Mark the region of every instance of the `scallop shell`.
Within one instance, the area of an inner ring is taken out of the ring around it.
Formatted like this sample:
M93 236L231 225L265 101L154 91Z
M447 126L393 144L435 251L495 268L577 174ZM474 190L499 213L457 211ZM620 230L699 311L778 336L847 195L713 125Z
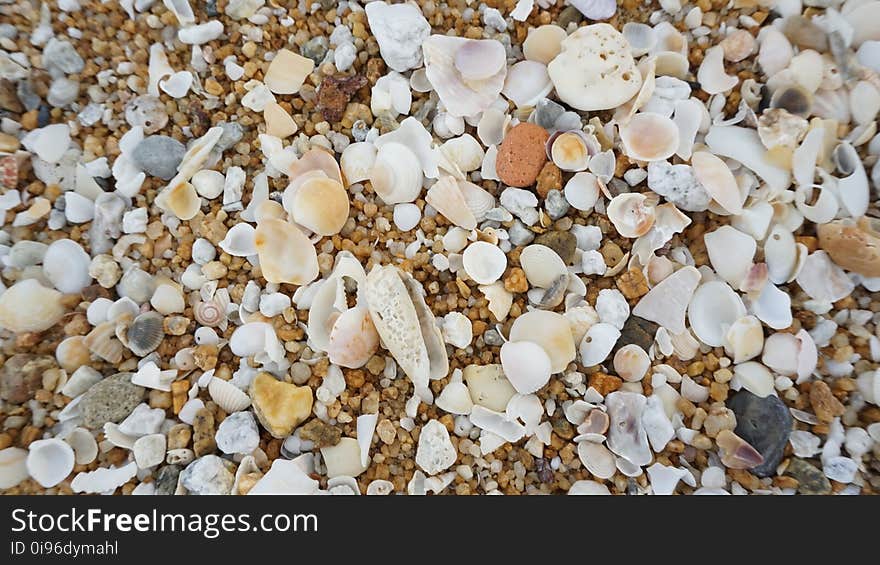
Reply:
M541 346L529 341L509 341L502 345L500 352L500 357L504 373L507 378L519 394L531 394L546 385L551 375L551 362L550 358Z
M739 318L732 324L726 334L726 339L725 348L733 354L734 363L741 363L758 356L764 348L764 336L762 324L755 316L750 315Z
M418 158L408 147L400 143L390 142L382 145L377 152L376 159L370 174L370 181L374 191L389 205L401 203L412 202L418 197L422 190L423 174Z
M230 382L214 376L208 384L208 391L213 401L222 409L229 414L242 411L248 408L251 404L251 400L248 395Z
M89 348L83 336L70 336L59 343L55 352L55 356L58 363L64 370L71 374L81 366L88 364L91 356Z
M651 365L651 360L646 351L641 347L635 344L628 344L618 349L613 358L613 365L617 375L627 382L637 382L642 380L649 369Z
M482 41L434 34L430 36L422 45L426 77L450 114L461 117L474 116L491 106L501 92L507 72L506 59L499 65L496 73L483 79L469 80L463 76L456 63L457 59L461 59L460 66L464 68L481 68L483 73L499 62L497 49L481 45ZM472 64L472 58L475 51L491 52L496 55L490 55L486 62L476 61L480 65ZM467 49L459 58L458 53L462 49ZM470 44L480 42L476 48Z
M551 24L547 24L535 28L529 29L528 34L523 43L523 54L525 59L542 63L546 65L556 57L561 50L561 43L567 37L567 33L562 27Z
M573 131L560 134L553 139L550 151L550 156L554 164L564 171L572 172L581 171L585 171L588 167L591 154L583 133L578 131Z
M26 465L28 472L32 478L45 488L51 488L63 481L73 470L75 463L75 455L73 449L61 439L51 438L30 442Z
M458 180L458 187L468 207L478 223L485 220L489 211L495 208L496 204L495 198L492 194L481 187L471 182L464 180Z
M695 292L688 307L688 318L691 328L698 339L704 343L713 347L718 347L723 345L728 330L736 321L746 315L746 309L741 299L726 283L719 281L711 281L702 284Z
M610 221L614 224L615 228L622 237L635 238L646 234L654 224L656 216L655 208L647 196L641 193L623 193L613 198L608 205L606 213Z
M455 178L451 176L442 176L439 180L426 192L425 201L454 224L468 230L474 230L477 226L477 221L466 201Z
M506 52L503 45L498 40L472 40L461 45L455 52L453 62L455 67L462 79L466 82L486 80L497 74L506 64Z
M669 118L655 113L638 113L633 116L628 123L620 127L620 135L627 156L632 159L642 161L655 161L667 159L675 153L679 146L679 133L675 123Z
M155 202L160 208L173 214L182 221L190 220L198 214L201 206L201 199L193 186L189 182L183 181L168 186L156 197Z
M605 361L620 337L621 333L616 327L610 324L600 322L590 327L580 344L579 349L581 360L581 364L587 367L592 367L600 364Z
M557 253L547 246L536 244L525 246L520 255L520 263L530 284L535 287L549 289L558 278L568 274L568 270L564 262Z
M481 285L489 285L500 279L507 266L507 257L501 249L489 243L481 241L477 241L470 244L465 250L462 257L464 269L468 276L477 283Z
M123 345L116 337L116 322L112 321L108 321L98 325L88 334L84 337L84 342L91 352L101 358L110 363L116 364L121 361L123 354Z
M311 178L297 187L291 198L291 216L296 223L319 235L330 236L339 233L347 220L349 213L349 202L347 192L341 183L331 178Z
M267 282L303 285L314 280L318 275L317 253L314 246L295 225L273 218L264 218L257 224L255 240L262 273Z
M340 160L340 165L345 181L348 185L361 182L368 180L376 158L377 150L374 144L369 142L356 142L348 145L342 153Z
M346 310L337 317L330 331L327 351L330 362L343 367L356 369L364 366L376 351L379 345L379 337L367 308L361 306Z
M162 315L156 312L146 312L136 317L128 328L125 335L126 341L126 346L134 353L140 357L144 357L156 349L161 343L164 338L163 319Z
M531 341L542 347L551 360L551 372L556 373L563 371L576 356L575 344L568 319L562 315L554 312L539 310L533 310L520 315L512 324L509 337L510 341Z
M288 169L288 176L293 180L308 172L315 171L319 171L328 177L335 180L341 184L344 182L342 176L341 170L332 153L320 147L316 147L305 152L302 157L293 162Z
M743 212L743 197L735 178L726 163L715 155L705 151L697 151L691 156L693 169L697 179L716 202L731 214L737 215Z
M540 100L548 95L553 89L553 84L548 73L547 66L536 61L524 60L514 64L508 71L504 86L501 92L519 108L532 107Z

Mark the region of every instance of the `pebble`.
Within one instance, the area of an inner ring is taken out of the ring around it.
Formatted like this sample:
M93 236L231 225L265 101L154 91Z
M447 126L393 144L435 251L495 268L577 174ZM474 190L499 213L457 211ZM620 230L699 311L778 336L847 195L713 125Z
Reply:
M322 63L328 51L328 39L323 36L318 36L311 39L304 44L301 49L302 56L313 60L316 66Z
M650 162L647 169L647 179L648 187L656 193L664 197L682 210L697 212L706 210L711 200L711 196L697 179L691 166L683 164L672 165L665 161Z
M831 484L822 471L804 460L797 458L792 458L789 463L785 473L795 478L798 482L797 490L800 494L809 495L826 495L831 493Z
M162 467L159 471L155 481L157 495L164 495L169 496L174 494L176 490L181 469L178 465L171 464Z
M819 420L826 423L830 423L835 417L843 415L846 409L843 405L832 393L828 385L823 381L816 381L812 383L809 394L809 399L815 414Z
M317 418L310 421L301 427L299 431L299 436L304 440L314 441L315 447L320 448L334 446L340 442L342 435L342 431L337 427L326 423Z
M12 404L22 404L33 398L36 392L42 385L42 377L44 372L57 366L54 359L48 356L39 356L30 354L18 353L7 359L0 370L0 398Z
M654 337L660 325L636 316L630 316L626 321L621 331L621 335L616 344L615 351L624 345L633 344L637 345L646 351L649 351L654 342Z
M141 126L145 134L152 134L164 128L169 119L164 105L159 98L147 95L143 95L132 99L125 107L125 118L127 123L132 127Z
M47 97L47 102L54 107L65 107L77 100L79 93L79 82L64 77L60 77L52 81Z
M180 142L170 137L162 135L151 135L143 139L135 148L131 156L140 168L147 174L165 180L169 180L175 176L178 167L186 152L186 147Z
M145 389L131 383L131 373L117 373L99 382L88 389L83 395L79 407L83 417L83 425L91 429L100 429L106 422L118 423L127 417L142 401Z
M382 58L388 67L396 71L401 72L418 67L422 61L422 53L421 46L431 33L431 27L417 6L413 4L389 4L380 0L366 4L365 9L370 29L378 44Z
M307 386L298 386L278 380L267 373L259 373L255 378L250 389L250 395L252 399L255 414L262 425L276 438L284 438L290 435L296 427L310 415L313 402L313 391Z
M499 346L503 345L504 341L502 337L499 332L494 329L490 329L485 331L482 335L484 341L486 345L493 346Z
M548 130L554 127L560 116L566 111L564 106L545 98L537 102L535 109L535 120L536 124Z
M520 123L509 130L499 147L496 162L496 171L501 181L510 186L522 188L533 185L547 160L545 148L549 135L545 129L537 125L529 123Z
M206 455L190 463L180 474L180 482L191 494L200 495L221 495L230 493L234 483L233 464L222 459L215 455Z
M206 408L201 408L196 413L193 419L192 425L193 429L193 450L196 456L200 457L206 454L214 452L217 447L215 440L214 417L211 411Z
M259 430L251 412L237 412L226 417L218 427L215 438L217 447L226 454L250 454L259 447Z
M537 244L543 245L551 249L556 252L566 265L571 264L574 260L577 247L577 240L575 236L569 232L565 231L548 231L536 237L534 241ZM562 199L561 193L557 192Z
M352 97L357 90L369 84L365 76L353 75L348 77L340 76L326 76L317 90L317 107L326 121L331 122L338 122L342 117Z
M554 190L560 190L562 187L562 172L553 162L549 161L543 165L538 177L536 191L540 197L547 198L550 192ZM566 210L569 208L566 205Z
M737 425L734 433L752 446L764 457L763 464L749 470L755 476L764 477L773 475L782 458L791 432L793 419L787 407L777 396L771 395L764 398L759 397L745 390L741 390L728 400L728 406L736 415Z
M530 230L519 220L514 220L511 226L508 230L508 234L510 239L511 244L519 247L527 245L535 239L535 234Z
M83 69L85 65L84 61L75 48L71 43L65 40L60 40L54 37L48 41L42 52L43 63L47 70L54 76L58 76L70 74L80 73Z

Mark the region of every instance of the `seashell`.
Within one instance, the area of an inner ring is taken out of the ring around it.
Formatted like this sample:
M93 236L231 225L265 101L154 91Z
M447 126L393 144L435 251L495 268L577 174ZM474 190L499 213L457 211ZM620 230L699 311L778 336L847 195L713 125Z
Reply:
M182 181L171 185L161 191L155 200L156 205L162 209L171 213L181 220L190 220L198 214L201 206L201 200L195 189L189 182Z
M763 354L761 359L762 363L776 373L787 376L793 376L797 374L798 370L798 358L801 345L797 337L791 334L785 333L776 333L771 335L767 338Z
M655 286L674 272L674 264L668 258L654 256L649 259L648 264L644 267L643 271L650 288Z
M216 198L222 194L225 182L225 177L221 172L213 170L200 170L193 175L191 182L198 195L210 200Z
M589 328L580 344L579 349L581 364L587 367L592 367L603 363L613 349L621 335L620 330L611 324L601 322L593 325Z
M704 240L711 264L719 276L735 288L739 288L749 271L757 246L754 239L730 226L723 226L714 231L704 235Z
M27 470L30 476L44 488L50 488L62 482L73 470L75 463L75 455L73 449L65 442L57 438L37 440L30 443L26 463Z
M474 230L477 226L477 221L466 201L455 178L448 176L443 176L426 192L425 201L453 223L467 230Z
M614 455L604 445L590 441L583 441L578 443L577 449L579 458L587 470L594 476L599 479L610 479L617 471Z
M720 46L715 46L708 49L704 52L704 56L697 73L697 80L700 84L701 89L711 95L727 92L735 87L739 81L738 77L734 75L727 75L724 68L724 49Z
M725 429L718 433L716 438L716 442L721 451L721 461L728 469L750 469L756 467L761 464L764 460L763 456L753 447L744 440L729 430Z
M488 309L497 321L503 321L507 316L512 306L513 300L513 295L505 289L503 282L498 281L490 285L480 285L479 288L488 301Z
M578 131L573 131L560 134L551 141L550 157L556 166L558 166L561 170L570 172L581 171L586 171L589 162L591 154L583 133Z
M28 454L27 450L16 447L8 447L0 450L0 489L9 489L13 488L29 477L26 461Z
M841 142L834 154L840 160L849 163L848 169L852 170L851 174L837 180L837 193L842 206L852 217L857 218L863 216L867 211L870 199L870 191L868 178L861 160L853 147L848 142Z
M289 211L293 220L298 224L317 234L324 236L330 236L339 233L348 218L349 212L349 204L347 192L341 183L331 178L310 178L297 187L292 196Z
M465 180L460 180L458 183L458 188L462 195L468 207L478 222L485 220L490 210L494 209L496 204L494 196L483 188L475 184Z
M70 336L59 343L55 351L55 356L58 363L67 373L72 373L81 366L89 364L91 354L83 336Z
M520 315L512 324L509 336L510 341L530 341L542 347L551 360L551 370L553 374L563 371L576 356L575 346L568 320L560 314L554 312L539 310L533 310Z
M806 118L810 115L812 109L813 99L811 92L799 85L789 85L775 91L770 101L770 107L783 109L794 115Z
M793 49L791 44L784 34L773 26L762 29L758 37L760 44L757 60L765 75L769 77L773 76L784 70L789 65L793 55Z
M726 334L726 339L725 348L734 354L734 363L741 363L749 360L759 355L764 347L764 338L763 329L759 320L754 316L749 315L740 318L732 324Z
M374 143L377 148L389 143L399 143L409 148L418 158L419 165L426 176L432 178L438 178L438 166L442 155L435 147L432 135L419 120L414 117L408 117L401 122L398 128L376 138Z
M665 51L678 53L684 55L688 54L688 47L687 38L669 22L663 21L654 26L654 31L657 37L657 43L652 54Z
M642 394L619 391L611 392L606 398L605 402L610 420L608 439L607 443L610 450L633 465L641 466L646 465L651 461L652 457L645 428L642 422L642 414L645 408L646 399Z
M464 134L449 140L443 143L440 148L441 152L464 173L470 172L480 168L485 155L485 153L477 140L469 134Z
M851 119L849 97L843 88L831 90L827 89L820 89L813 95L812 102L812 115L816 116L820 118L835 120L839 123L849 123Z
M269 66L264 78L265 85L275 94L296 94L302 86L305 80L313 71L315 64L312 59L304 57L286 49L280 49L276 53Z
M726 283L719 281L710 281L702 284L695 291L688 307L688 318L692 330L698 339L702 342L713 347L723 346L725 336L729 328L739 319L746 315L746 309L740 298Z
M515 63L509 70L501 93L515 104L518 108L531 107L544 98L553 90L553 83L550 79L546 65L535 61L526 60Z
M331 363L353 369L363 367L377 350L379 345L379 337L367 308L362 306L346 310L338 316L329 333L329 340L326 350Z
M558 277L568 274L568 270L564 262L554 250L546 246L538 244L533 244L525 247L522 251L520 257L520 263L530 284L535 287L546 289L550 288Z
M69 294L78 293L92 282L92 278L88 271L91 259L79 244L69 239L59 239L49 245L43 257L43 275L61 292Z
M793 148L798 145L807 132L809 126L807 121L800 116L796 116L781 108L771 108L764 111L758 121L758 134L765 147L772 149L778 146Z
M654 224L656 216L655 209L647 195L640 193L623 193L616 196L609 202L606 212L609 220L614 224L615 228L622 237L635 238L646 234Z
M160 345L164 338L163 322L164 322L163 316L156 312L146 312L136 317L131 323L127 329L125 336L126 341L125 345L134 353L140 357L144 357L156 349Z
M442 328L442 334L444 342L460 349L464 349L468 347L473 339L473 331L472 324L469 318L458 312L449 312L444 316Z
M412 202L418 197L422 189L423 176L418 157L406 146L399 143L391 142L382 145L378 150L375 162L370 173L370 182L376 194L380 196L385 203L390 205L399 203Z
M656 323L665 328L675 335L686 333L685 316L688 306L701 278L700 272L695 267L687 266L679 270L665 278L642 297L633 310L633 314Z
M694 145L694 141L704 117L707 113L706 109L700 101L690 97L689 99L676 101L674 107L673 121L679 133L679 146L674 153L683 159L690 159Z
M209 383L207 388L212 400L222 409L227 413L231 414L245 410L251 405L251 399L247 394L230 382L214 376Z
M776 284L782 284L790 280L797 265L797 246L793 234L779 225L773 227L764 245L764 254L768 269L769 280Z
M648 162L667 159L675 153L679 146L679 133L675 123L669 118L655 113L640 113L633 116L628 123L620 127L620 135L626 155L631 159Z
M736 180L725 162L709 152L703 151L696 151L691 158L692 166L697 179L715 201L731 214L736 215L741 213L743 208L743 198Z
M622 29L622 34L627 41L634 57L640 57L651 51L657 44L658 39L653 27L646 24L635 22L627 22Z
M313 245L297 227L282 220L271 218L264 218L257 225L255 239L262 275L268 282L304 285L314 280L318 275L317 253Z
M477 135L482 142L487 146L496 145L500 145L503 140L509 125L511 119L509 115L495 108L489 108L483 112L477 127Z
M551 362L550 358L541 346L529 341L509 341L501 346L500 356L504 374L519 394L530 394L540 389L548 383L551 375Z
M749 361L734 366L734 377L744 389L762 398L766 397L773 393L774 387L774 381L773 376L769 370L762 364L754 361Z
M859 274L866 277L880 277L880 229L874 224L878 221L871 218L863 217L854 222L848 219L834 221L823 225L819 225L816 229L820 246L836 264L845 269Z
M65 313L65 309L62 303L62 294L56 290L47 288L34 279L23 279L0 293L0 327L13 332L42 332L60 322Z
M615 354L613 360L613 365L617 375L627 382L637 382L642 380L649 369L651 365L651 361L647 353L643 348L635 344L627 344L620 348Z
M216 299L199 301L193 308L193 315L197 322L203 326L210 327L218 327L227 317L226 307Z
M348 185L361 182L368 180L376 158L377 150L374 144L369 142L356 142L348 145L343 151L339 162L345 181Z
M477 283L481 285L488 285L497 282L507 267L507 258L503 251L496 246L486 242L477 241L470 244L465 250L462 257L464 269L468 276Z
M567 272L562 274L551 282L549 286L545 289L538 287L529 291L528 295L530 302L540 309L552 309L561 304L568 290L570 280L577 277L573 277Z
M70 445L74 452L76 465L88 465L96 459L98 454L98 446L94 436L91 432L81 427L76 427L65 437L65 441Z
M690 65L687 57L681 53L668 51L664 51L655 53L655 72L656 76L668 76L684 80L687 78Z
M880 40L880 32L876 28L876 23L880 17L880 4L875 1L867 1L850 4L848 10L845 6L842 14L844 18L852 27L852 31L853 35L851 44L854 48L858 48L867 41L876 41Z
M123 354L123 345L116 337L116 322L112 321L108 321L98 325L88 334L84 337L84 342L90 351L102 359L111 363L116 364L121 361Z
M502 58L497 48L487 46L484 41L434 34L422 43L426 77L450 114L461 117L474 116L490 107L500 94L507 73L506 58ZM497 65L497 73L481 79L468 79L464 77L458 67L459 58L461 67L480 70L476 74L484 74L491 68ZM490 53L486 61L474 61L475 53ZM467 49L460 57L457 53L462 49ZM470 46L474 42L478 46Z
M598 200L600 192L600 182L596 175L590 172L580 172L572 176L567 182L563 190L566 201L577 210L590 212Z
M343 180L341 170L339 165L331 152L320 147L316 147L307 151L298 159L291 164L288 169L288 175L292 181L307 173L314 171L320 171L327 177L335 180L342 184Z
M453 59L455 68L465 82L487 80L499 72L506 64L506 52L503 45L499 41L493 40L474 40L463 43L456 51Z
M538 27L529 29L528 34L523 43L523 54L525 59L538 62L547 65L558 55L561 50L561 43L567 37L567 33L562 27L552 24L546 24Z
M635 96L641 85L641 76L636 66L626 39L612 25L601 23L580 27L561 42L562 51L548 64L547 71L560 100L579 110L592 111L615 108Z
M395 226L401 231L410 231L418 226L422 217L422 212L417 205L410 203L404 203L395 205L392 218Z
M755 130L734 126L712 126L706 136L705 141L712 154L733 159L758 175L770 186L772 192L780 192L789 186L791 178L788 170L775 164L768 158L766 150ZM722 173L717 174L727 176Z
M244 257L251 256L256 254L255 236L255 228L248 223L242 222L235 225L228 230L223 240L217 244L222 250L230 255L238 257Z

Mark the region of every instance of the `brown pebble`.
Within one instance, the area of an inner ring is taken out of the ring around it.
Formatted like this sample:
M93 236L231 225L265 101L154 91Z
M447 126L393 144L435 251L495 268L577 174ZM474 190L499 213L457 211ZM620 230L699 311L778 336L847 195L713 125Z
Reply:
M809 400L815 414L820 421L829 423L837 416L843 415L845 408L837 398L835 398L828 385L823 381L814 381L810 387Z
M214 437L215 432L214 425L214 416L208 408L202 408L196 414L193 421L194 440L193 447L193 451L197 457L214 452L217 447Z
M337 122L341 119L352 96L359 89L367 85L368 81L365 76L356 75L352 76L326 76L317 90L317 107L327 122Z
M619 389L622 385L622 379L616 376L610 375L600 372L596 372L589 376L589 386L595 389L603 396L604 396Z
M541 198L546 198L548 194L551 190L562 190L562 174L560 169L553 163L548 160L543 166L537 178L537 184L536 191Z
M302 426L300 430L300 437L305 440L313 441L316 448L328 447L337 445L341 441L342 432L338 427L327 424L319 419L315 418Z
M545 145L549 137L547 131L537 125L523 122L510 129L499 147L496 163L496 170L500 179L504 184L515 187L527 187L533 185L547 160Z

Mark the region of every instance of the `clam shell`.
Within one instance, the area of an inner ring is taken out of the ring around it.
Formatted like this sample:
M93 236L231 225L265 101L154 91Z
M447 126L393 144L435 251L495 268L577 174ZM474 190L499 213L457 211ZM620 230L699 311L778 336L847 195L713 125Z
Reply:
M461 117L474 116L491 106L501 92L507 72L506 64L501 64L495 74L480 80L466 80L456 66L456 56L458 51L466 46L469 54L471 48L468 44L480 40L475 40L434 34L430 36L422 45L426 77L450 114ZM485 65L484 70L491 65Z
M89 270L91 259L79 244L69 239L59 239L50 244L46 250L43 259L43 273L50 282L61 292L69 294L77 293L90 284L92 280Z
M611 352L621 335L620 331L614 326L608 323L604 323L600 322L590 327L587 331L579 347L579 351L582 365L586 367L592 367L603 363Z
M746 309L739 296L726 283L719 281L712 281L701 284L695 291L688 307L688 318L691 328L698 339L702 342L713 347L723 346L725 336L730 327L739 319L746 315Z
M451 176L442 176L439 180L426 192L425 201L454 224L468 230L474 230L477 226L477 221L466 201L455 178Z
M74 452L75 456L75 463L78 465L88 465L97 458L98 452L98 446L94 436L91 432L81 427L74 428L64 439L70 445Z
M564 188L564 195L567 202L576 209L582 211L591 211L595 205L599 198L600 190L600 182L596 175L590 172L580 172L572 176L567 182Z
M327 351L330 362L343 367L355 369L364 366L376 351L379 345L379 337L367 308L362 306L346 310L339 315L330 331Z
M616 473L617 469L614 455L604 445L588 441L579 442L577 449L579 457L585 468L594 476L599 479L609 479Z
M15 332L40 332L48 329L60 321L66 312L61 300L63 295L56 290L47 288L34 279L24 279L14 284L0 294L0 327Z
M348 218L349 212L349 202L347 192L341 183L331 178L312 178L304 182L296 189L291 198L292 218L298 224L319 235L328 236L338 234Z
M616 372L622 379L628 382L637 382L642 380L649 369L651 365L651 360L646 351L641 347L635 344L627 344L620 348L615 354L613 360L613 365Z
M313 245L297 227L282 220L271 218L264 218L257 225L255 239L262 274L267 281L272 283L307 284L318 276L317 254Z
M539 100L547 96L553 89L553 84L550 79L546 65L535 61L525 60L517 63L510 67L501 93L520 108L534 106Z
M33 441L30 445L26 463L27 470L32 478L45 488L51 488L63 481L71 472L75 464L75 454L72 448L65 442L56 438L52 438Z
M735 288L740 288L748 273L757 247L755 240L748 235L730 226L723 226L705 235L704 240L711 264L719 276Z
M651 51L656 45L658 40L657 35L653 28L647 24L634 22L627 22L622 29L622 34L627 41L634 57L640 57Z
M504 374L519 394L531 394L546 385L551 375L551 362L550 358L541 346L535 343L527 341L508 341L501 347L500 356Z
M498 40L473 40L464 43L456 50L453 59L455 68L465 82L487 80L499 72L506 64L506 52L504 47Z
M564 171L573 172L586 170L589 164L591 154L586 141L582 132L576 131L559 134L553 139L550 152L550 156L554 164Z
M670 118L655 113L638 113L633 116L628 123L620 127L620 135L626 155L631 159L648 162L666 159L673 155L679 148L679 131L675 124Z
M163 318L158 312L147 312L136 317L128 328L125 335L126 339L126 345L132 352L141 357L144 357L156 349L161 343L164 338L163 322Z
M370 173L374 165L377 153L377 149L373 143L365 142L356 142L348 145L342 153L340 160L340 165L345 181L348 185L365 181L369 179Z
M800 341L793 334L783 333L776 333L769 336L766 340L761 362L769 368L775 373L787 376L793 376L797 374L798 370L798 360L800 348Z
M736 180L725 162L709 152L697 151L691 157L692 166L697 179L716 202L731 214L736 215L741 213L743 209L743 197Z
M520 263L530 284L543 289L549 289L558 278L568 274L568 270L565 264L558 254L549 247L538 244L533 244L525 247L522 251L520 257Z
M781 290L772 284L766 284L763 288L757 299L751 305L753 313L765 324L774 329L783 329L789 327L793 320L790 306L791 304L791 298L788 293Z
M647 196L641 193L623 193L613 198L607 206L607 216L621 236L631 238L639 237L646 234L655 223L655 206L651 205Z
M58 363L67 373L72 373L81 366L89 364L91 354L83 336L70 336L59 343L55 352L55 356Z
M510 341L528 341L536 343L543 348L551 360L551 372L556 373L563 371L576 356L575 344L568 320L560 314L554 312L539 310L533 310L520 315L512 324L509 337Z
M235 225L227 231L226 236L217 244L221 249L230 255L240 257L246 257L256 254L255 237L255 228L248 223L242 222Z
M378 150L375 161L370 173L370 182L376 194L380 196L385 203L390 205L399 203L412 202L418 197L422 190L423 176L418 158L415 153L406 146L395 142L391 142L382 145Z
M485 155L484 151L477 140L469 134L464 134L446 141L440 147L441 152L453 163L455 164L462 173L467 173L480 168Z
M741 363L749 360L759 355L764 347L764 339L763 328L760 321L754 316L750 315L739 318L732 324L726 334L726 339L725 348L733 353L734 363Z
M307 151L290 165L288 171L288 176L293 180L311 171L320 171L326 176L342 184L343 180L341 170L332 153L324 148L316 147Z
M763 364L753 361L749 361L734 366L734 377L744 389L760 397L766 397L773 393L774 387L774 380L770 371Z
M526 38L523 43L523 54L525 59L538 62L547 65L558 55L561 50L561 43L567 37L567 33L562 27L551 24L546 24L538 27L530 29Z
M169 185L155 199L155 204L164 210L173 214L182 221L190 220L198 214L201 206L201 199L193 186L189 182L184 181Z
M797 244L791 232L779 225L773 227L764 244L764 254L768 269L769 280L775 284L783 284L792 278L798 262Z
M214 376L208 384L208 391L213 401L226 412L231 414L245 410L251 405L251 400L248 395L230 382Z
M477 241L470 244L465 250L462 257L464 269L468 276L477 283L481 285L489 285L500 279L507 266L507 258L503 251L495 245L481 241Z

